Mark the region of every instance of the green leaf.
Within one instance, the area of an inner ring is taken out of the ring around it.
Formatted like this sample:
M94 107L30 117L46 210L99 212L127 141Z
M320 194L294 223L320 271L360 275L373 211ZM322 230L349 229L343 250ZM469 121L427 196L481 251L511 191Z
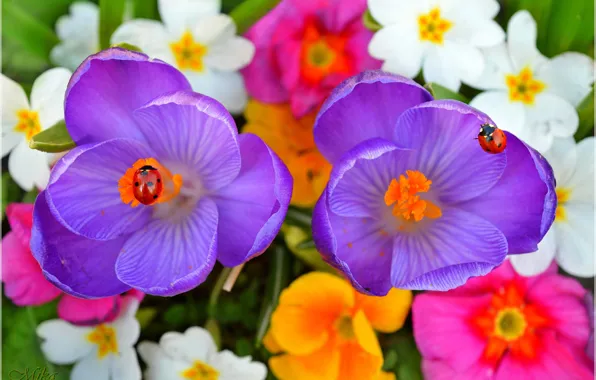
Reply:
M222 348L221 347L221 331L218 323L215 319L209 318L206 323L205 325L205 329L210 333L218 349Z
M548 40L549 18L554 0L542 0L538 1L534 0L519 0L519 4L517 9L524 9L530 12L537 24L537 46L540 51L546 51Z
M29 143L30 148L51 153L57 153L69 150L75 147L75 144L69 134L64 121L63 120L33 136Z
M384 357L383 368L384 371L391 371L396 367L398 360L398 356L395 350L387 350Z
M138 310L136 314L136 318L139 322L141 329L142 329L148 326L153 320L157 314L157 309L153 307L143 307Z
M100 22L99 29L100 49L107 49L110 45L110 38L113 33L122 22L125 8L127 2L120 0L99 0L100 12Z
M366 28L374 32L380 30L382 27L374 18L370 12L368 8L364 13L363 16L363 23Z
M458 93L452 91L442 86L435 83L427 83L424 87L429 90L435 99L451 99L460 101L465 103L469 103L469 99L462 95Z
M158 20L159 16L157 4L157 0L133 0L133 14L135 19L139 18L148 19L153 19Z
M10 203L17 202L21 199L22 195L22 191L18 185L14 181L8 172L2 173L2 211L1 209L2 221L4 218L6 206Z
M594 91L593 89L587 97L583 100L577 108L578 113L579 117L579 126L575 136L576 141L579 141L586 137L590 135L594 127Z
M324 261L318 251L315 247L307 248L300 248L299 245L304 242L312 239L306 231L302 228L295 226L284 224L282 228L284 239L289 249L295 256L314 269L331 273L335 273L335 270Z
M13 0L11 1L28 13L37 20L43 23L53 29L56 22L59 17L68 13L69 13L69 5L78 0L53 0L49 1L29 0Z
M245 0L230 12L230 16L234 21L237 27L237 32L239 35L243 34L254 24L277 5L281 0Z
M37 20L14 3L4 0L2 2L2 38L18 44L20 50L24 51L46 62L49 62L49 54L52 48L60 41L51 28Z
M39 192L37 188L33 188L32 190L28 192L23 196L22 203L34 203L36 199Z
M405 380L423 380L421 369L421 356L418 350L413 337L410 333L402 330L391 336L391 340L392 342L389 349L396 352L397 356L397 378Z
M185 305L181 304L174 304L168 308L165 312L163 316L164 321L170 326L174 329L181 327L188 323L188 314Z
M228 14L235 8L243 2L245 0L223 0L222 3L222 12Z
M246 338L240 338L236 340L235 349L235 354L241 357L251 355L253 351L253 347L250 343L250 341Z
M587 53L594 40L594 0L554 1L553 0L548 25L544 31L546 32L544 54L550 57L560 54L567 51L574 50Z
M129 50L131 51L140 52L142 53L142 49L134 45L126 43L117 43L119 44L114 44L110 46L113 47L117 47Z

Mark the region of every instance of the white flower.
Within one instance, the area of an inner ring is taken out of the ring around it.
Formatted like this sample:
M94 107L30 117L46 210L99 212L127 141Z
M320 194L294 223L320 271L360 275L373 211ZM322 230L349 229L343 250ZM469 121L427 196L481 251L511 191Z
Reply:
M159 345L152 342L141 342L138 346L138 351L142 359L146 362L148 367L145 376L145 380L166 380L189 379L220 380L264 380L267 374L266 366L259 362L252 362L250 357L239 358L231 352L226 350L219 352L209 332L199 327L192 327L186 330L184 334L176 332L168 332L161 337Z
M504 40L504 31L493 19L499 11L499 3L495 0L368 0L369 9L374 18L384 27L373 36L369 46L369 52L372 56L385 61L383 65L383 70L412 78L416 76L422 66L425 81L437 83L454 91L458 91L462 81L468 83L476 80L481 75L485 65L483 56L479 48L497 45Z
M44 340L41 347L44 354L50 362L58 364L68 364L75 363L70 376L71 380L141 380L141 371L136 354L133 346L139 338L140 326L135 316L140 301L132 297L125 297L122 314L112 322L90 327L73 325L63 320L53 320L42 322L37 329L37 334Z
M538 246L538 251L527 254L509 256L513 266L519 274L529 276L539 274L547 268L554 258L562 269L573 275L581 277L591 277L595 276L594 259L594 220L595 216L594 191L594 166L595 150L594 137L589 137L576 144L572 138L555 140L551 149L544 154L553 169L557 183L556 190L558 205L554 224Z
M145 53L175 66L184 73L195 91L214 98L220 102L233 113L240 113L246 105L247 97L244 81L238 70L249 64L255 54L255 48L251 41L236 35L236 27L231 17L220 13L221 5L217 0L160 0L158 4L163 24L158 21L139 19L126 22L115 31L112 37L112 43L129 43L137 46Z
M52 62L59 66L68 68L74 71L86 57L95 53L99 50L99 9L96 4L88 2L75 2L70 7L70 14L61 16L56 23L56 32L61 42L52 49L50 56Z
M12 151L8 161L8 168L11 176L20 187L28 191L34 187L45 188L49 179L50 170L49 165L52 155L29 148L29 141L35 134L53 125L64 118L64 99L67 85L72 73L69 70L62 68L53 68L40 75L33 84L31 92L31 101L30 104L25 93L21 86L6 76L1 75L2 97L2 153L3 157Z
M587 56L577 53L565 53L549 60L540 53L536 47L537 28L534 19L527 11L519 11L509 20L507 43L485 50L487 65L485 71L477 83L472 83L475 87L487 90L474 98L469 104L487 113L501 129L510 131L541 152L547 151L556 137L566 138L576 133L579 121L575 108L590 91L594 78L594 61Z

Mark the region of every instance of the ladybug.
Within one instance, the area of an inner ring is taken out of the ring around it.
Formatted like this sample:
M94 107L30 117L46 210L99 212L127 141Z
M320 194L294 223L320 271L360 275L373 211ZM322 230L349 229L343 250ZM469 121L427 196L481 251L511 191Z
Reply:
M163 193L163 183L161 174L157 169L149 165L145 165L136 171L133 176L133 193L136 199L141 203L145 205L153 205Z
M478 141L482 149L487 152L493 154L497 154L502 152L505 150L507 143L506 134L502 130L495 126L487 123L482 125L478 134Z

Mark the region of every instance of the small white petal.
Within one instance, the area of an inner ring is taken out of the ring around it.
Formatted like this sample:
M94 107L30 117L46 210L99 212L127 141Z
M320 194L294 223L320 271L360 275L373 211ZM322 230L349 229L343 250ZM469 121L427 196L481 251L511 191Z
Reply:
M565 210L566 220L562 221L556 223L558 238L558 250L556 259L559 265L567 272L575 276L582 277L592 277L595 275L594 260L594 221L595 215L593 202L590 204L574 203L569 202L564 206Z
M180 373L188 369L193 365L192 362L185 362L181 360L174 360L156 343L144 341L137 346L137 350L139 354L148 367L145 373L145 380L180 380Z
M1 74L0 85L2 88L1 110L2 114L2 157L9 153L18 143L25 138L24 134L13 131L18 122L17 112L21 110L29 110L29 103L25 93L21 86L13 80L2 74Z
M230 16L223 14L204 17L197 22L192 29L192 33L197 42L208 46L221 44L233 38L236 34L236 26Z
M87 356L80 361L76 363L71 372L70 376L70 380L110 380L110 368L112 364L113 357L109 356L100 360L95 353Z
M476 96L470 103L471 106L476 108L485 113L496 123L499 128L510 132L521 138L519 134L524 132L525 118L525 114L524 107L519 103L509 101L508 94L504 91L487 91Z
M579 118L576 110L571 104L558 96L547 93L539 93L535 99L535 104L527 107L528 125L532 134L550 136L551 140L548 146L535 146L535 149L543 152L549 149L552 143L552 138L557 137L570 137L576 132L579 125Z
M241 37L233 37L225 41L209 47L208 52L205 58L205 63L212 68L223 71L236 71L248 65L254 57L255 51L255 47L251 40Z
M86 356L90 355L94 345L87 340L87 336L93 328L87 327L76 326L62 320L56 319L40 323L37 329L37 334L43 341L41 348L45 356L50 362L58 364L71 364Z
M110 380L141 380L141 370L135 350L131 346L123 349L120 349L118 355L113 357L110 370L111 374Z
M451 41L445 41L444 53L451 67L454 75L455 75L464 82L471 83L479 79L484 70L485 64L485 60L479 49L471 45L459 43Z
M235 380L239 379L248 380L264 380L267 375L267 368L263 363L257 362L252 362L250 357L240 358L233 353L227 350L225 350L214 355L209 364L211 365L220 372L219 380Z
M534 276L544 272L550 265L555 257L557 247L556 234L555 229L551 228L547 233L543 239L538 245L538 251L524 254L517 254L508 256L515 271L523 276Z
M66 89L72 73L68 70L64 68L54 68L44 72L34 81L31 92L31 109L38 112L40 124L42 129L48 128L64 118L64 101Z
M186 70L184 73L189 81L194 91L211 97L217 100L221 103L232 113L239 113L243 111L246 105L248 98L243 78L241 74L237 72L223 72L205 67L203 73L197 73L193 71Z
M422 64L422 59L425 48L425 45L420 40L417 34L417 26L413 19L409 22L405 22L388 26L381 29L374 34L369 44L368 49L371 56L385 61L383 65L383 70L411 78L415 77L420 71Z
M461 17L463 11L472 18L481 19L492 19L497 16L500 8L499 2L496 0L460 0L455 2L451 10L458 19Z
M571 191L571 201L575 202L592 203L594 202L594 176L595 142L594 137L588 137L577 144L577 162L572 177L561 187L568 187Z
M29 148L27 140L23 139L13 150L8 161L8 169L11 176L18 185L24 190L29 191L36 187L43 189L47 186L50 174L50 168L48 162L48 158L46 153Z
M436 83L455 92L459 91L461 84L456 68L451 65L451 58L446 52L444 48L439 48L434 46L427 50L427 53L423 60L423 75L426 83Z
M586 55L574 52L567 52L553 58L539 67L536 74L537 78L546 83L548 91L558 95L572 104L577 107L586 96L590 93L594 79L594 60Z
M138 19L126 22L119 26L111 37L111 44L124 43L128 43L139 47L143 52L151 57L158 58L170 64L174 64L175 60L170 44L174 39L160 22L153 20Z
M577 159L577 152L576 143L573 137L566 138L555 138L550 149L546 151L543 155L547 160L553 169L554 174L557 182L557 187L567 187L568 184L576 169Z
M485 59L485 67L483 72L480 76L478 80L468 84L474 87L486 90L490 89L499 90L507 90L507 87L505 79L506 75L513 72L512 64L507 50L507 46L505 43L489 48L481 49Z
M219 14L221 10L221 0L158 0L158 6L160 15L166 27L173 35L180 36L187 30L191 30L196 24L198 20L204 17Z
M524 67L528 66L532 69L546 62L546 58L539 52L536 46L537 34L537 29L536 22L528 11L524 10L520 10L513 15L508 24L507 34L509 51L514 65L515 72L521 71Z
M138 305L138 300L134 299L134 297L126 297L123 303L122 310L123 310L116 320L112 324L115 330L119 347L132 347L138 340L140 333L140 326L135 316Z
M423 13L427 13L430 9L430 4L427 0L407 1L383 0L368 0L368 7L374 19L380 24L385 26L394 24L398 24L409 19L417 20L419 15Z
M176 332L168 332L163 335L160 340L160 345L168 356L176 360L180 360L191 364L195 360L200 360L207 363L209 357L215 354L217 348L213 339L207 330L199 327L191 327L183 334Z

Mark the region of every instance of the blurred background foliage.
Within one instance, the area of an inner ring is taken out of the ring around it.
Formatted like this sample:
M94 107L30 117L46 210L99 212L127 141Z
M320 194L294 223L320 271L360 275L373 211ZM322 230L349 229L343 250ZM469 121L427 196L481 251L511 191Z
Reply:
M310 237L310 217L309 212L293 208L289 213L284 237L279 236L269 250L256 260L249 261L241 273L231 293L217 290L227 272L220 266L213 271L207 281L192 291L172 298L146 297L137 315L142 327L141 339L157 341L164 332L173 330L182 331L192 325L206 326L223 348L231 349L239 355L251 355L257 360L267 362L268 354L260 342L268 327L270 317L281 291L294 278L312 269L329 270L312 245ZM50 67L49 52L59 42L54 26L59 17L68 13L72 0L2 0L2 72L22 85L28 93L35 78ZM519 9L529 9L538 24L538 49L549 58L570 50L594 56L594 0L501 0L501 11L497 19L505 29L509 18ZM2 295L2 332L3 338L2 377L7 378L11 369L45 367L59 379L68 379L68 368L47 363L41 353L35 328L39 322L56 317L56 301L40 307L18 308ZM422 380L419 355L412 336L411 323L407 322L404 328L395 334L379 336L385 355L384 369L395 372L400 380ZM100 6L100 45L107 46L111 34L122 21L123 13L128 11L132 18L159 19L156 0L90 0ZM38 191L24 193L3 169L2 180L2 207L3 235L10 229L3 215L7 203L14 202L33 202ZM594 133L593 91L578 108L581 126L575 137L579 139ZM223 0L222 8L225 13L246 12L255 4L271 7L276 0ZM431 85L436 98L453 98L466 102L478 92L465 86L458 95L438 86ZM371 30L376 28L375 22L368 14L362 19ZM240 128L245 122L241 117L237 121ZM249 25L238 25L242 31ZM6 169L6 158L2 161Z

